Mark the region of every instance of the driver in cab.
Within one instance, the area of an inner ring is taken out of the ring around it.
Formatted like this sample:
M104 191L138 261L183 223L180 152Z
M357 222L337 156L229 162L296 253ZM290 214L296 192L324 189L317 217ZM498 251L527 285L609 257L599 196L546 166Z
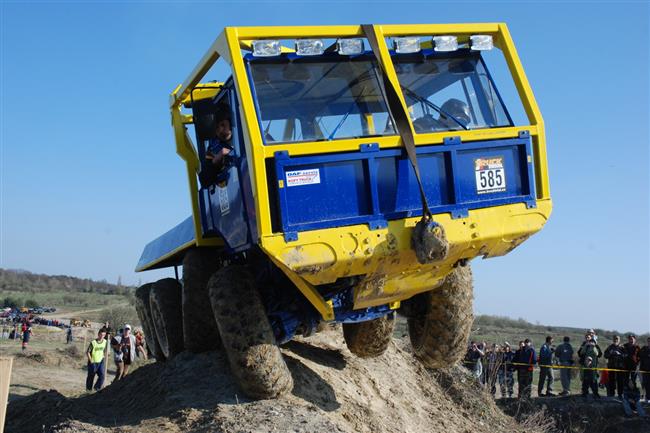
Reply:
M471 121L469 106L464 102L458 99L451 98L442 105L439 110L439 118L435 119L432 115L427 114L415 120L413 123L416 133L421 133L452 130L467 129Z
M215 125L214 138L208 140L208 144L205 155L205 159L201 164L201 170L199 177L201 184L205 187L216 183L220 185L228 180L223 175L228 165L228 155L233 151L232 142L232 137L231 114L230 107L226 105L222 105L215 114Z

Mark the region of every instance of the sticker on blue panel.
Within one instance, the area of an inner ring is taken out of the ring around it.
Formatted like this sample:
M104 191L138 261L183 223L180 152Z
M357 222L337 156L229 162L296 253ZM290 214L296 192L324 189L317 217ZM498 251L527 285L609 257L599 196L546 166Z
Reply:
M320 184L320 170L316 168L316 169L299 170L291 171L286 172L287 187L301 186L305 185Z
M477 194L481 194L503 192L506 190L506 177L504 165L504 160L503 156L479 158L474 160L475 164L475 173Z
M227 187L217 187L218 191L220 209L221 213L221 215L226 215L230 212L229 199L228 194Z

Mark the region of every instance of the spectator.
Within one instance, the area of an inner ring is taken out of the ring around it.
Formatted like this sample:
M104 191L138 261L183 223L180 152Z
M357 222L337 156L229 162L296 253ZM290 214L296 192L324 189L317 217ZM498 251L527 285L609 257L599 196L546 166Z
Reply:
M68 344L72 343L73 340L72 329L71 327L68 327L66 331L66 344Z
M101 390L104 382L104 366L105 360L104 354L106 349L107 343L105 338L106 334L105 329L101 328L98 332L96 339L92 340L86 351L88 362L88 371L86 383L87 392L93 389L93 383L95 375L97 376L97 380L94 386L95 391Z
M621 399L628 374L623 371L616 371L625 369L625 356L623 347L620 343L620 339L618 335L614 335L612 341L605 351L604 356L607 360L607 368L612 370L607 371L608 378L607 383L607 397L614 397L616 395Z
M587 398L589 389L591 389L595 399L599 399L597 379L598 379L597 366L598 368L598 358L602 357L602 352L600 348L593 339L592 333L587 333L585 337L585 341L578 352L580 358L580 362L583 367L581 371L582 377L582 396Z
M479 348L477 344L472 340L465 359L466 364L476 378L480 380L482 373L482 368L481 357L485 354Z
M500 365L502 361L502 355L500 347L498 344L492 344L490 350L486 353L487 371L485 374L486 378L486 381L489 385L490 391L493 396L496 394L496 387L497 375Z
M647 343L644 347L640 349L639 354L639 366L641 373L641 381L644 392L645 403L650 403L650 337L647 338Z
M23 331L22 336L22 349L23 353L26 350L31 337L33 334L31 327L32 326L27 326L25 330Z
M136 353L135 343L136 339L130 332L132 327L126 323L121 334L114 337L111 341L111 345L116 353L119 353L120 362L115 361L119 368L115 380L119 380L128 374L129 367L135 359Z
M518 368L518 398L531 398L531 390L533 374L533 369L536 362L536 355L531 340L527 338L524 340L523 348L520 349L518 356L514 361L520 364Z
M570 343L570 337L566 336L563 339L563 343L556 347L555 356L560 366L565 367L560 369L560 376L562 388L561 396L566 396L570 394L571 372L570 368L574 363L573 359L574 351Z
M114 361L116 366L116 371L113 383L121 379L124 370L123 355L121 348L121 338L123 331L121 327L115 336L111 339L110 343L113 350L114 357Z
M544 344L541 346L538 360L540 368L538 387L538 396L540 397L545 396L543 392L545 381L547 382L546 396L554 396L552 386L554 380L553 376L552 363L553 356L555 349L552 345L553 339L551 336L547 336Z
M626 370L628 370L626 374L626 378L632 381L636 384L636 370L638 366L639 362L639 355L640 347L636 343L636 336L633 334L628 334L628 342L623 346L624 350L623 349L625 359L624 364Z
M501 354L501 361L498 372L498 379L500 387L501 396L502 398L506 396L506 388L507 390L507 395L510 399L513 394L513 387L514 383L513 376L514 367L513 363L514 355L508 342L505 342L503 350Z
M137 356L141 356L146 360L148 359L145 347L145 343L143 334L141 330L139 330L135 332L136 346L136 354Z

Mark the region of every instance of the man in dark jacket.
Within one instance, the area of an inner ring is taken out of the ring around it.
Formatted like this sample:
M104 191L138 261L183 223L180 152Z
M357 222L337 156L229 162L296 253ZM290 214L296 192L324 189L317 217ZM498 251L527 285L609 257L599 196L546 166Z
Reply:
M644 392L645 403L650 403L650 337L647 338L647 343L644 347L640 349L639 354L639 365L641 372L641 379Z
M567 367L571 367L574 363L573 358L574 350L570 343L570 337L565 336L562 344L558 345L555 352L555 356L557 359L560 366ZM565 396L570 394L571 371L570 368L562 368L560 371L561 384L563 389L560 395Z
M502 398L506 396L506 389L507 391L507 395L510 399L513 394L513 388L514 384L513 375L514 368L513 364L515 353L511 351L511 348L508 342L506 342L501 353L501 363L498 372L498 381L500 386L501 396Z
M538 360L540 368L538 387L538 396L540 397L544 396L543 390L545 381L547 382L546 396L553 396L552 387L554 379L553 376L552 364L553 354L555 349L552 345L553 340L551 336L547 336L544 344L541 346Z
M623 346L620 345L620 339L618 335L614 335L612 342L605 351L604 356L607 360L607 368L612 370L608 371L607 392L608 397L614 397L615 393L620 399L622 396L626 381L628 375L623 371L615 371L625 369L624 361L625 357Z
M533 370L537 359L535 351L529 339L525 339L523 348L518 351L518 355L515 362L518 362L518 398L531 398L531 389L533 374Z
M636 384L636 369L639 363L639 355L640 347L636 343L636 336L633 334L628 334L628 342L624 344L623 348L624 348L625 361L624 362L625 369L628 370L627 375L627 379L630 380Z

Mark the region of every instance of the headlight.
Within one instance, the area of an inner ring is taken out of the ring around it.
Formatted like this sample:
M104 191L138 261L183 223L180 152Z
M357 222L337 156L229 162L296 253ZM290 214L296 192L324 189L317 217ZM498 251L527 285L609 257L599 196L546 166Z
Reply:
M322 55L324 51L324 47L322 39L299 39L295 41L295 47L297 55L306 56Z
M480 51L485 50L491 50L493 47L493 39L491 35L471 35L470 38L470 49Z
M257 40L252 42L253 50L253 55L259 57L263 57L278 56L281 52L281 48L279 40Z
M393 39L394 49L398 53L415 53L421 50L419 37L397 37Z
M355 55L360 54L364 52L364 44L363 39L357 38L352 38L348 39L337 39L337 52L342 55Z
M445 52L456 51L458 48L458 40L456 36L450 36L446 35L444 36L434 36L433 39L434 50L438 52Z

